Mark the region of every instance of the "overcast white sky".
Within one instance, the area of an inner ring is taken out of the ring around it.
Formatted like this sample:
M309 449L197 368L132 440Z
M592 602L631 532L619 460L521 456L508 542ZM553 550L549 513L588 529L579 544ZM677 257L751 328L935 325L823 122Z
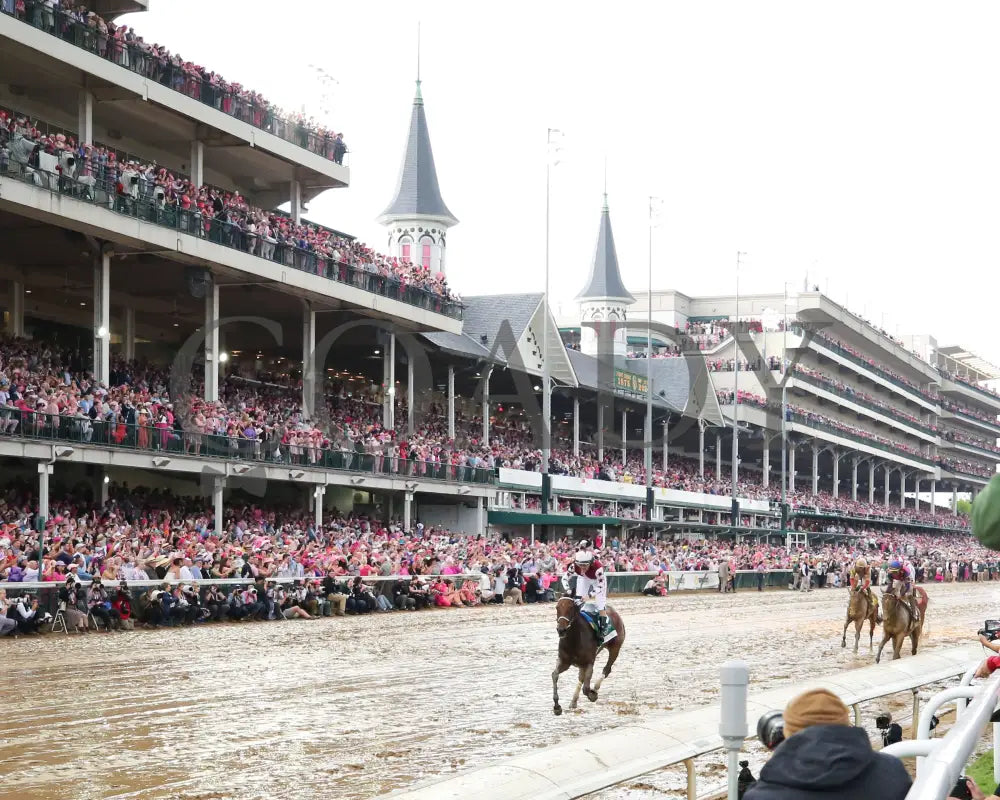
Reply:
M608 193L625 283L641 290L647 281L647 196L664 199L664 224L654 235L654 287L696 294L732 292L737 249L747 252L742 291L780 291L784 280L817 282L830 295L894 333L931 332L941 344L958 343L1000 365L1000 338L997 334L1000 116L998 110L1000 4L993 2L933 3L917 2L573 2L380 2L151 0L152 11L128 18L141 34L264 93L282 105L318 110L321 89L310 62L336 77L330 119L351 149L352 186L312 201L309 217L384 248L386 239L374 219L390 201L397 180L414 88L417 19L422 23L424 96L443 196L461 223L449 235L448 277L461 294L538 290L543 286L546 128L565 131L563 159L552 175L552 281L554 300L571 298L582 286L591 260L600 209L605 154L608 159Z

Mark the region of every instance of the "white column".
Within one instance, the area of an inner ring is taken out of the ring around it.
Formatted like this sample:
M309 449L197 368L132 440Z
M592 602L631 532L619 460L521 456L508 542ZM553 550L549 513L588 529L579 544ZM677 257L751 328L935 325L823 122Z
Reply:
M301 208L302 204L301 187L301 183L297 180L292 180L290 184L290 215L297 226L301 221Z
M920 508L920 486L921 480L918 475L915 477L914 494L914 510L919 512Z
M899 473L900 475L900 508L905 510L906 506L905 498L906 482L906 476L905 472L901 469Z
M323 525L324 499L326 488L325 486L316 486L314 490L314 522L317 533L322 529Z
M223 499L225 484L225 478L220 476L213 479L213 503L215 520L214 529L217 536L223 535L224 509Z
M482 410L481 408L483 430L482 435L484 446L489 446L490 426L489 428L490 408L490 383L493 367L489 366L486 371L482 397Z
M622 466L625 467L627 463L627 410L622 410Z
M77 139L79 145L93 144L93 107L94 97L92 93L86 89L80 89L78 92L78 106Z
M39 485L39 515L42 519L47 521L49 516L49 478L53 471L53 465L46 463L38 463Z
M819 477L818 473L819 463L819 447L814 443L812 447L812 495L818 495L818 483Z
M856 456L852 460L852 488L851 493L852 501L857 501L858 477L858 461Z
M124 321L123 352L124 358L128 361L135 360L136 333L135 322L135 310L133 306L129 306L124 309Z
M936 479L932 479L931 482L930 494L931 510L935 513L937 512L936 497Z
M479 496L477 499L477 529L476 533L479 535L485 535L486 531L486 521L483 497Z
M699 476L702 480L704 477L704 467L705 445L705 424L703 420L699 419L698 423L699 425Z
M95 465L94 474L94 485L93 483L95 501L103 508L107 504L109 495L109 484L106 480L106 468L100 465Z
M889 506L890 484L890 479L892 470L889 466L887 462L884 468L884 505Z
M598 402L597 412L598 458L598 462L603 462L604 456L604 403Z
M395 382L395 333L389 333L387 345L383 352L383 384L384 388L383 405L383 425L386 429L391 430L395 429L394 412L396 395Z
M94 373L97 380L106 385L110 377L110 251L105 249L95 261L94 270L94 318L93 322L94 342Z
M454 440L456 435L455 424L455 381L454 366L449 363L447 375L447 390L448 394L447 403L448 427L448 436L450 440Z
M412 511L413 493L407 490L404 494L403 515L403 523L404 531L411 531Z
M579 456L580 450L580 403L578 397L574 397L573 414L573 456Z
M788 491L793 493L795 489L796 469L795 464L795 459L796 449L794 445L795 444L790 444L789 455L788 482L789 480Z
M415 408L417 403L417 399L415 395L415 362L413 358L408 355L407 360L407 374L408 386L407 393L408 397L407 412L407 419L408 429L411 436L415 431Z
M8 317L6 321L6 331L10 337L24 337L25 286L23 281L15 280L11 284L8 307Z
M957 489L953 484L952 493L952 512L953 516L957 516L957 499L958 501L957 493L958 495Z
M665 419L663 425L663 448L662 461L664 474L668 470L669 462L668 446L669 444L669 414Z
M219 353L219 287L213 278L207 289L205 299L205 401L214 402L218 401L219 367L218 359Z
M868 500L869 504L874 504L875 480L875 464L874 460L869 460L869 479L868 486L869 498Z
M204 185L204 142L196 139L191 141L190 162L190 179L192 184L196 187L200 187Z
M835 447L832 451L833 463L833 482L832 493L834 498L839 498L839 484L840 482L839 473L840 453Z
M769 455L769 440L765 437L763 445L762 456L762 484L765 489L769 487L769 474L770 470Z
M721 481L721 470L722 460L721 456L722 442L722 438L721 433L717 433L716 436L715 461L716 475L715 477L716 481Z
M315 344L316 336L316 313L310 301L303 299L303 321L302 404L303 410L308 419L312 420L316 419L317 382Z

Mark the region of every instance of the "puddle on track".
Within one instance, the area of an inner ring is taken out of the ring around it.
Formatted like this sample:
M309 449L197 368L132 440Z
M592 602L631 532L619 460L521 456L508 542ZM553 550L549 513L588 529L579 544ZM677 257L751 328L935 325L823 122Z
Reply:
M330 795L350 800L369 798L423 779L494 761L574 736L636 721L644 715L714 703L718 690L718 665L736 656L750 663L753 687L760 688L873 663L864 641L858 657L839 646L846 592L832 589L807 593L773 592L614 599L628 624L628 640L598 702L556 718L551 713L551 672L556 649L554 606L500 607L263 624L234 624L118 635L56 636L0 641L2 718L0 726L0 800L64 800L68 798L131 800L285 798L295 800ZM968 642L1000 602L998 584L930 585L929 632L923 650ZM604 798L662 797L672 780L640 780L593 795ZM575 683L568 672L559 685L567 705ZM707 758L698 766L710 783L715 759Z

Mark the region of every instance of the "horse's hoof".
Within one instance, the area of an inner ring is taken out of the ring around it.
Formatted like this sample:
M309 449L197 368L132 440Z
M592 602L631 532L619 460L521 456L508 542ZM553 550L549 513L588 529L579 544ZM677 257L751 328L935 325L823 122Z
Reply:
M557 705L553 707L553 711L554 715L558 716L562 714L562 710L561 706Z
M846 648L846 640L842 640L842 648Z
M595 702L598 698L598 691L592 691L586 694L587 697L590 702Z

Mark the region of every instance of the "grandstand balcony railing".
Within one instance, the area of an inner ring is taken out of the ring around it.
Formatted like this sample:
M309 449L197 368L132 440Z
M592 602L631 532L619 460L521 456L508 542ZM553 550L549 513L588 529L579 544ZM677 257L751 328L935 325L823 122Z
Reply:
M54 172L49 172L12 160L5 165L0 156L0 179L11 178L56 194L101 207L118 214L199 238L287 267L295 269L431 312L462 320L464 306L458 301L420 287L407 285L395 278L332 259L288 242L266 240L235 222L205 215L195 207L184 209L155 196L153 185L144 183L143 191L119 192L118 187L109 185L103 178L88 176L73 178Z
M812 341L815 344L837 354L839 356L875 374L903 390L921 398L925 401L937 405L938 398L884 370L844 348L834 341L817 335ZM793 325L790 330L799 335L803 335L803 328Z
M950 413L963 420L988 427L995 431L1000 437L1000 422L993 420L985 419L963 410L955 406L942 406L942 411Z
M1000 404L1000 394L992 390L983 387L967 379L958 376L945 373L947 378L956 384L971 390L980 396L994 406Z
M335 163L341 164L346 150L331 136L318 132L297 121L284 118L269 104L248 98L205 80L196 73L162 59L141 47L112 37L78 21L69 15L38 0L24 0L23 11L19 10L20 3L0 2L0 11L64 41L206 105Z
M933 460L928 456L900 448L888 443L862 436L843 429L837 426L820 421L799 413L789 408L787 412L786 421L804 425L827 432L838 437L850 440L923 463L929 467L933 465Z
M67 442L72 444L99 446L132 451L157 452L201 458L219 458L232 461L287 465L390 477L414 478L455 483L492 484L496 481L494 469L404 459L345 450L288 446L276 440L243 438L237 436L196 433L166 427L144 426L109 420L92 420L86 416L57 415L26 411L10 406L0 408L0 438Z
M956 448L965 448L973 452L978 455L991 459L995 463L1000 462L1000 450L992 449L987 445L979 443L969 442L958 439L950 438L946 436L941 436L941 444Z
M832 384L802 371L795 371L790 373L790 378L810 384L827 391L834 392L841 396L844 400L890 417L903 425L916 429L933 436L937 436L937 431L933 427L900 414L896 409L880 406L855 394L838 388Z
M906 517L885 515L850 514L834 509L824 509L806 504L793 506L790 511L789 518L800 518L804 519L813 518L830 518L861 523L879 523L902 527L924 529L930 531L946 531L960 533L970 533L968 525L958 521L963 518L955 517L955 524L948 524L942 516L936 522L918 521Z
M951 464L947 464L941 461L936 461L937 465L944 471L957 475L971 478L977 481L988 482L995 473L981 474L971 471L959 465Z

